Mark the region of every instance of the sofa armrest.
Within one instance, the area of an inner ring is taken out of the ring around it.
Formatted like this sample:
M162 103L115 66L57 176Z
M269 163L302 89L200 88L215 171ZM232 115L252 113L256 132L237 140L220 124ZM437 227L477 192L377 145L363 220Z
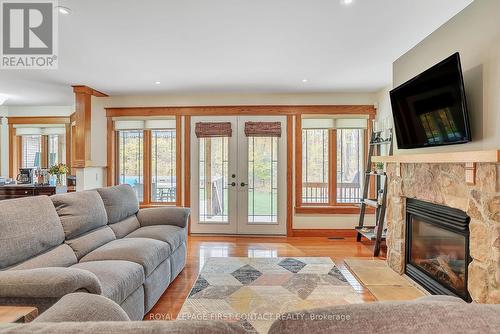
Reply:
M89 293L98 294L102 293L101 285L96 275L88 271L75 268L43 268L23 270L14 270L0 271L0 298L59 298L67 294L77 291L85 291Z
M155 208L150 208L140 209L138 213L137 212L137 217L141 226L166 225L175 225L179 227L184 228L187 226L190 213L190 209L178 207L157 207Z
M104 296L86 293L73 293L64 296L55 304L34 320L34 322L78 322L101 321L129 321L130 319L122 308L117 304Z

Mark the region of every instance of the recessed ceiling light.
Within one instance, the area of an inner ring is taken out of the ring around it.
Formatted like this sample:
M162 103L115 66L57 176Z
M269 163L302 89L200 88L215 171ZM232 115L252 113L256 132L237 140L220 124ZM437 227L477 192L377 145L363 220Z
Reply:
M159 81L155 81L156 86L157 85L160 85L162 83Z
M308 79L302 79L303 84L304 83L307 83L308 81Z
M55 9L57 9L60 14L66 15L70 15L71 13L71 9L67 7L61 6L56 6Z
M354 0L341 0L341 3L344 5L349 5L353 4Z

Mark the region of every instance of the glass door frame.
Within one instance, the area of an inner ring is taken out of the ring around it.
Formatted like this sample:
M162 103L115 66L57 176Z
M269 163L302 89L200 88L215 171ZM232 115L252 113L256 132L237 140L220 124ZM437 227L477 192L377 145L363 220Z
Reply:
M228 222L219 222L203 223L199 222L200 212L199 202L200 196L199 180L200 176L200 140L196 135L194 131L196 122L230 122L233 130L232 137L228 137L228 181L233 182L237 185L237 179L230 177L237 174L237 159L231 158L237 156L237 118L232 116L197 116L191 118L191 165L191 180L190 184L191 190L191 222L190 233L213 234L237 234L237 186L228 186Z
M238 234L262 235L286 235L287 186L287 120L286 116L238 116L238 158L238 187ZM248 186L241 186L242 182L248 185L248 170L249 166L248 159L248 142L252 137L245 136L244 131L245 123L250 121L255 122L261 121L272 122L281 122L281 137L277 137L277 223L248 223L248 199L249 195Z
M191 131L191 150L190 154L191 164L190 191L191 201L191 233L195 234L270 235L286 235L287 198L287 116L193 116L190 121ZM277 214L277 223L248 223L248 139L243 132L246 121L264 121L281 122L281 137L278 137L278 169ZM232 127L232 137L228 138L228 183L236 182L236 186L228 186L228 223L223 222L199 223L200 209L199 205L200 193L199 183L200 173L200 139L196 137L194 129L197 122L230 122ZM237 175L233 179L232 175Z

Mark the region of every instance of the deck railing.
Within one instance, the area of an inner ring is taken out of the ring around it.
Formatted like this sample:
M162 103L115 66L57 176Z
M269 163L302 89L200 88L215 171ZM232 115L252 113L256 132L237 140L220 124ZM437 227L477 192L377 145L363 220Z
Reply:
M302 196L302 202L312 204L327 204L329 200L329 187L328 183L319 183L310 182L306 183L303 183ZM337 183L336 196L336 203L359 203L361 199L361 188L360 183L354 182L356 183L351 182L347 183Z

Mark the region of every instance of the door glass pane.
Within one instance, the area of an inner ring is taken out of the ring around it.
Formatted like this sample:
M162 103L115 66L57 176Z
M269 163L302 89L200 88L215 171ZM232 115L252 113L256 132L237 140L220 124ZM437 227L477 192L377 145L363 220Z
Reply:
M337 199L337 203L358 203L361 199L361 185L364 155L363 152L363 147L364 129L337 129L337 188L336 192Z
M152 130L151 133L151 160L152 176L151 199L152 202L161 202L176 203L176 131L173 129L166 129L164 130Z
M329 142L329 129L304 129L302 135L302 175L303 180L302 189L302 203L324 204L329 202L328 184L329 178L329 156L328 152Z
M278 148L278 137L248 137L248 224L277 223L277 217L278 157L277 146Z
M118 184L128 184L132 186L140 201L143 201L143 186L144 182L143 175L143 130L127 130L125 131L118 131L118 139L119 143L118 152L118 167L119 173Z
M25 136L22 136L22 168L37 168L41 167L41 139L42 139L41 135L29 135Z
M228 183L237 181L234 179L229 180L228 175L228 149L229 137L220 137L218 138L200 138L199 149L199 223L229 223L228 216Z

